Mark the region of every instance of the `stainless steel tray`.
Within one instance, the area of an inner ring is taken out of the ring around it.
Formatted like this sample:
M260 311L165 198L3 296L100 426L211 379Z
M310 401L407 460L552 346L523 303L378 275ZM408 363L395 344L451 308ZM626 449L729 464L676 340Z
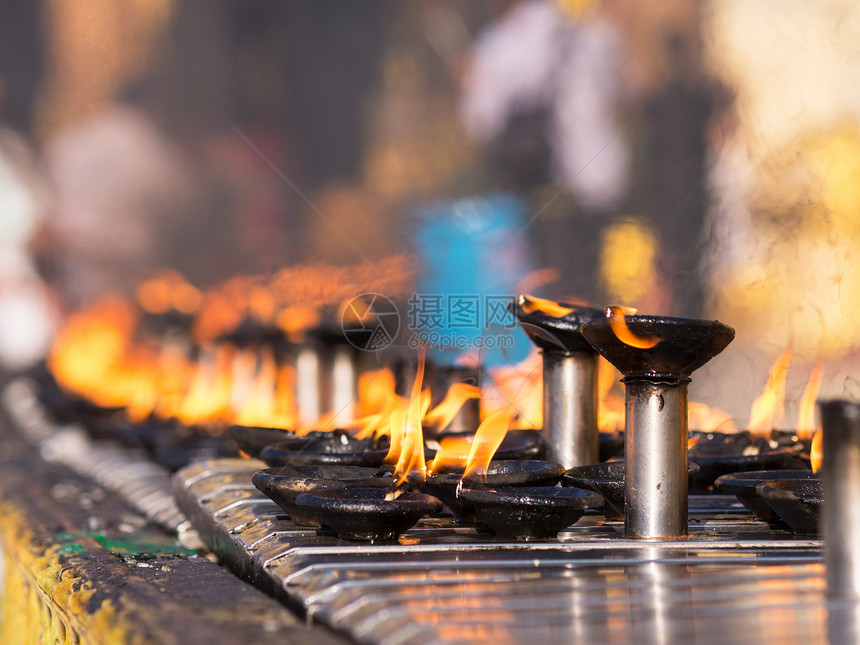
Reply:
M601 514L588 514L551 542L521 543L499 539L476 527L458 526L449 517L427 518L402 536L397 544L371 545L339 540L331 531L299 528L273 503L252 487L249 476L265 464L250 460L212 460L188 466L174 477L174 492L180 507L206 542L239 575L278 596L310 619L320 621L360 642L393 645L425 643L535 643L564 642L623 643L826 643L829 632L840 641L854 628L854 612L826 605L820 540L804 539L754 520L732 497L719 495L690 497L690 537L681 541L657 542L624 539L620 523L606 522Z

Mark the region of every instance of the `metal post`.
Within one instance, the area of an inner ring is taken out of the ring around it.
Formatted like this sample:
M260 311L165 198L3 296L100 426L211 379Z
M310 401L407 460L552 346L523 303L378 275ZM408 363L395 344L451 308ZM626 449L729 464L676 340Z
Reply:
M626 390L625 450L626 470L625 497L625 536L633 538L679 538L687 535L688 492L687 487L688 380L657 382L641 379L624 379Z
M567 468L595 463L599 461L598 445L599 439L597 424L597 376L598 355L594 353L582 353L566 354L562 352L543 351L543 431L550 450L550 459L559 462Z
M825 549L827 592L830 597L860 601L860 494L860 405L846 401L819 402L822 424L822 458L821 477L823 489L823 533Z
M320 356L318 350L309 344L300 348L296 357L296 401L300 425L307 426L317 421L322 414L320 378Z
M354 409L357 398L357 369L354 348L344 344L334 345L330 376L330 392L331 402L329 407L335 414L332 424L337 427L345 427L354 417Z

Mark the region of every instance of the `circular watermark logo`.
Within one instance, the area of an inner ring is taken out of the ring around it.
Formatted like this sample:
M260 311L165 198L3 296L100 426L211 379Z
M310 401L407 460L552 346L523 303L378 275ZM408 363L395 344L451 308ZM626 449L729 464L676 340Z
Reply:
M358 349L365 351L375 351L383 349L392 343L396 338L400 328L400 315L394 303L382 294L366 293L357 296L348 302L343 309L341 315L341 324L344 335L348 342Z

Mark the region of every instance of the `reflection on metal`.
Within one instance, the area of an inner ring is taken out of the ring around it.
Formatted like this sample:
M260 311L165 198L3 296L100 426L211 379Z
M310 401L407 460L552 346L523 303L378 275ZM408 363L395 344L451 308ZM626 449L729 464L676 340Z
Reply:
M261 462L214 460L186 467L173 478L179 504L205 538L234 571L285 599L291 606L363 643L401 644L490 642L699 643L826 642L828 626L820 540L801 539L752 519L731 496L691 496L689 538L655 543L623 538L621 522L604 522L602 515L588 514L553 541L526 544L502 540L475 528L455 525L449 518L427 518L390 545L371 545L342 541L326 530L308 530L295 526L276 505L250 485L250 476Z

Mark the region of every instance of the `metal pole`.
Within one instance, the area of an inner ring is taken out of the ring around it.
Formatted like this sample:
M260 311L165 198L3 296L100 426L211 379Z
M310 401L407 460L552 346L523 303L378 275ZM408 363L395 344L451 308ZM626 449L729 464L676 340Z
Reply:
M331 381L330 385L331 399L330 409L335 413L333 425L337 427L345 427L354 417L354 409L357 397L357 386L358 372L356 364L354 347L344 344L334 345L330 377Z
M305 426L311 425L319 419L323 412L322 408L320 380L320 355L318 349L310 345L305 345L299 349L296 359L296 403L298 411L300 425Z
M820 474L823 488L823 533L825 549L827 592L830 597L860 600L860 494L860 404L839 400L819 403L822 422L822 465Z
M625 536L633 538L679 538L687 535L688 492L687 487L688 380L657 382L641 379L622 379L626 387L626 432L625 449L626 471L625 496Z
M543 430L550 452L550 458L569 468L598 462L597 393L597 373L598 357L597 353L581 353L567 354L560 352L543 351Z

